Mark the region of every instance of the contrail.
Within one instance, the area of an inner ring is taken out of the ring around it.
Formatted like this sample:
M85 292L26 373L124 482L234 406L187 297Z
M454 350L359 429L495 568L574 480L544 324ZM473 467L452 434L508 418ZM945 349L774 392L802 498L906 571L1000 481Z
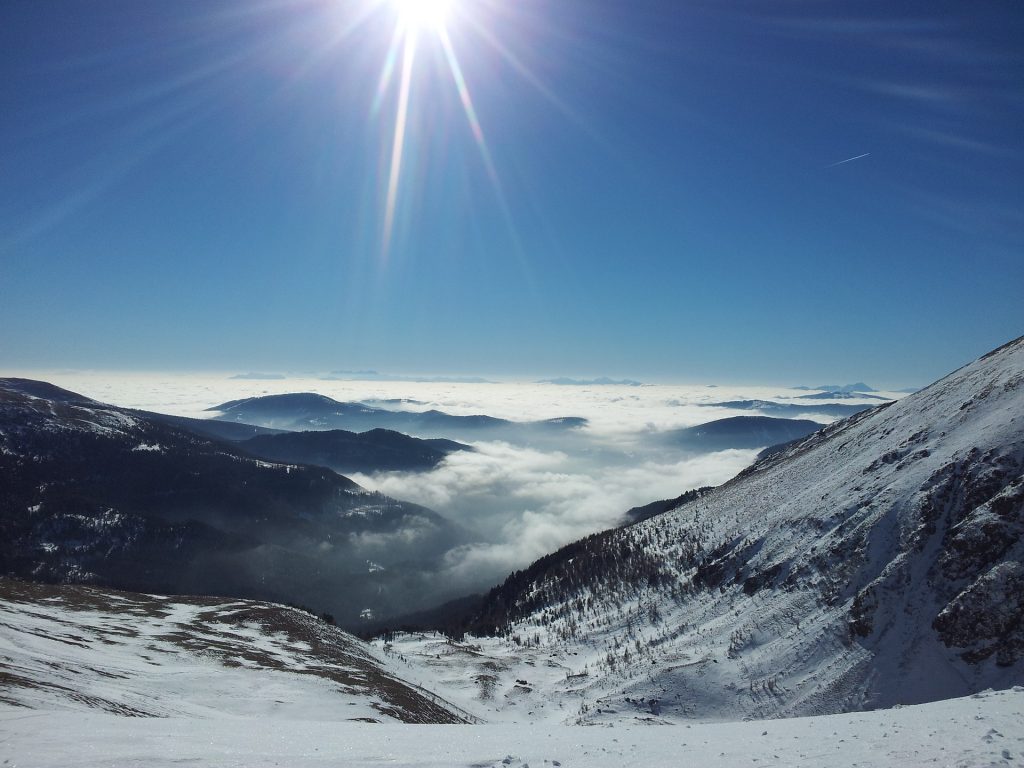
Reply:
M868 152L863 154L852 157L831 164L825 167L829 168L854 161L868 156L872 153Z

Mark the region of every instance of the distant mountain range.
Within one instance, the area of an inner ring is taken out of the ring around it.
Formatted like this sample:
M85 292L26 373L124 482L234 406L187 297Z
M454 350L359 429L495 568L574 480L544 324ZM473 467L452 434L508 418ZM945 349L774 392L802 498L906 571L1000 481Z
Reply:
M437 410L419 412L390 410L360 403L340 402L326 396L314 393L290 393L233 400L208 409L217 412L216 419L257 425L268 428L296 431L341 429L358 433L380 428L422 437L447 437L472 440L525 438L563 432L587 426L587 419L577 417L567 417L529 422L516 422L484 415L453 415Z
M273 373L249 372L247 373L241 373L234 375L228 378L235 380L283 380L287 378L284 374Z
M659 438L673 445L693 451L708 452L732 449L764 448L804 437L822 428L821 424L813 421L754 416L738 416L713 421L692 427L670 430L660 433Z
M338 370L321 377L322 380L359 380L427 383L456 383L487 384L494 383L489 380L476 376L411 376L382 373L373 370L351 371Z
M881 396L869 394L861 392L827 391L826 392L816 393L798 396L797 399L832 400L855 399L871 399L885 401L889 399Z
M765 415L785 417L796 417L814 415L821 415L835 417L844 417L858 413L874 406L862 404L822 403L813 405L809 404L780 403L762 400L736 400L701 404L707 407L716 407L743 410L756 411Z
M367 473L390 471L422 471L434 468L452 451L473 450L470 446L441 438L419 439L390 430L376 429L361 433L333 430L294 432L214 419L201 419L139 411L131 411L138 415L181 428L212 439L229 441L251 455L271 460L326 467L340 473L352 472Z
M565 377L540 380L538 383L542 383L569 386L643 386L642 382L629 379L625 379L617 380L606 377L600 377L592 379L577 379Z
M334 614L343 625L356 626L364 608L380 616L409 610L437 594L424 574L434 572L443 553L468 538L464 531L428 509L371 492L329 469L261 460L240 447L194 432L192 422L109 406L43 382L20 379L0 380L0 573L50 581L75 581L150 591L230 595L308 604ZM281 450L312 450L308 436ZM383 445L403 442L388 434L369 437ZM439 453L454 448L450 444L436 444Z
M878 391L863 382L858 382L853 384L839 385L831 384L815 386L797 386L793 389L804 390L819 390L836 393L852 393L856 392L863 393L868 393Z

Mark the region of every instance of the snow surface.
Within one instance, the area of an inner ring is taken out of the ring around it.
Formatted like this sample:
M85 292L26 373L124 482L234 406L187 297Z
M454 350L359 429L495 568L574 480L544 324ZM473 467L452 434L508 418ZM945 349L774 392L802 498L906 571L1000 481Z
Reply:
M275 625L284 616L305 620L305 614L264 603L135 595L81 587L44 587L6 582L7 597L0 606L0 763L23 768L126 766L358 766L499 768L661 766L963 766L1014 765L1024 758L1024 688L985 692L967 698L873 712L758 722L706 723L634 718L632 723L575 726L546 722L457 725L420 725L358 722L359 717L382 719L373 685L342 685L315 673L326 667L309 642ZM335 657L332 670L369 682L377 662L372 650L326 626L323 632L346 638L347 660ZM523 653L507 671L539 679L538 650ZM439 636L418 635L422 654L446 652ZM387 667L410 666L392 655Z
M506 725L395 725L237 716L129 718L95 712L35 711L0 705L0 759L6 765L31 768L185 765L233 767L288 766L295 768L323 766L415 768L621 768L625 766L791 766L795 768L895 766L1013 766L1024 760L1024 689L1017 688L936 703L870 712L773 721L665 726L594 727Z
M41 711L105 712L137 717L278 719L282 720L361 720L411 722L462 722L471 719L435 697L388 675L370 647L300 610L254 601L140 595L82 587L32 585L0 579L0 703Z

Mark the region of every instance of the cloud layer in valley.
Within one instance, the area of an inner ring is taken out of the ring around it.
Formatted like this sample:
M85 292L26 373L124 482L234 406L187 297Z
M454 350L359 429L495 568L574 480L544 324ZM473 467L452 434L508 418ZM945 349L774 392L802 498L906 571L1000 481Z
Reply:
M642 459L635 451L617 453L607 449L593 455L573 455L561 450L545 451L502 443L477 443L475 453L453 453L435 470L424 473L392 473L352 477L359 483L393 496L426 505L472 531L479 540L450 550L445 559L447 575L453 582L476 590L581 536L620 524L627 509L659 499L674 497L691 488L720 484L751 463L756 451L733 450L701 455L668 454L664 449L648 451Z
M423 574L423 591L440 599L489 588L515 569L582 536L620 524L626 510L699 487L723 483L753 461L756 450L730 450L702 454L687 452L657 439L660 431L699 424L740 413L708 404L730 400L796 398L807 392L774 387L646 386L611 385L570 387L547 383L493 383L381 381L337 381L291 375L286 379L232 379L227 376L161 376L150 374L65 373L35 376L109 403L180 415L209 416L207 408L234 398L310 390L344 402L370 402L388 408L420 411L434 408L458 415L485 414L520 421L576 416L588 419L586 428L527 435L517 442L473 442L474 452L455 452L428 472L391 472L350 476L365 487L433 509L460 526L469 536L446 547L438 541L427 547L432 571ZM373 560L398 551L412 551L425 532L411 529L348 542L360 555Z

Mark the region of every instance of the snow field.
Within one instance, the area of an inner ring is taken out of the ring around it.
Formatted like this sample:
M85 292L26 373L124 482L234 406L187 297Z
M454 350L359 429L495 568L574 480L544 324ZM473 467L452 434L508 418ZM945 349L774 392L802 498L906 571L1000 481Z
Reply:
M389 768L621 768L628 765L649 768L764 766L867 768L874 766L955 766L963 768L1019 765L1024 759L1024 687L929 704L860 713L769 721L665 726L620 726L486 725L430 726L287 720L272 717L128 718L98 712L36 711L0 705L0 761L19 768L138 766L165 768L184 764L225 768L304 767Z

